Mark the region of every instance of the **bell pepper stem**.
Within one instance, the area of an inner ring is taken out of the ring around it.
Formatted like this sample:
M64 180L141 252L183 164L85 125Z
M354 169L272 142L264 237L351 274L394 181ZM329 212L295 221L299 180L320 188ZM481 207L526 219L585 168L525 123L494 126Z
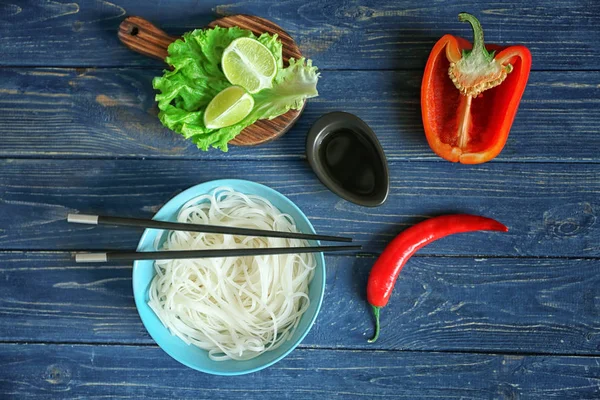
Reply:
M468 13L459 13L458 18L460 22L468 22L471 24L473 32L473 49L468 53L482 54L488 59L492 57L485 47L484 40L484 36L482 27L478 19L473 15Z
M499 85L506 79L508 73L512 71L512 65L503 65L495 59L495 51L488 52L484 43L484 39L483 30L480 23L475 16L467 13L459 13L459 21L464 22L469 22L472 26L474 38L472 50L462 50L462 58L454 62L452 52L446 52L452 56L449 59L450 63L448 71L448 75L457 89L464 95L476 98L483 92Z
M368 340L368 343L373 343L378 339L380 331L380 307L375 306L371 306L372 308L375 319L375 330L374 335L372 338Z

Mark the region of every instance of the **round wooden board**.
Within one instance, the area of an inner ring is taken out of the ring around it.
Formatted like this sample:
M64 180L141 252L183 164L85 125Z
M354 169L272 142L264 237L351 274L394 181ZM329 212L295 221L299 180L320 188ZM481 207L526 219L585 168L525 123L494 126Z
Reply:
M167 54L168 45L179 38L170 36L143 18L133 16L125 19L120 25L118 34L121 41L129 48L139 53L163 60ZM223 17L208 24L208 28L221 27L238 27L249 30L258 36L264 33L277 34L283 45L283 51L284 65L287 66L289 59L293 58L297 59L301 57L300 49L288 33L276 24L270 21L260 17L240 14ZM303 108L299 110L291 110L284 114L271 120L260 120L245 129L229 143L233 145L244 146L252 146L268 142L283 135L291 128L302 112Z

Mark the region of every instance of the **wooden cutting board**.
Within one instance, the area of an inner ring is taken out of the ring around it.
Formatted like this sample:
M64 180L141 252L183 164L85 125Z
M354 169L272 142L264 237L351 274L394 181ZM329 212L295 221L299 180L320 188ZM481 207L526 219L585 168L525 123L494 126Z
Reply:
M167 50L169 45L180 37L171 36L148 21L140 17L132 16L125 19L120 25L118 35L122 43L132 50L141 54L162 60L167 56ZM217 26L228 28L235 26L252 31L257 37L263 33L277 34L283 45L283 51L284 65L287 66L289 58L301 58L300 50L289 34L276 24L263 18L249 15L233 15L218 19L210 23L206 28L213 28ZM249 146L261 144L272 140L285 134L300 116L302 109L300 110L292 110L272 120L260 120L244 129L240 134L229 143L234 145Z

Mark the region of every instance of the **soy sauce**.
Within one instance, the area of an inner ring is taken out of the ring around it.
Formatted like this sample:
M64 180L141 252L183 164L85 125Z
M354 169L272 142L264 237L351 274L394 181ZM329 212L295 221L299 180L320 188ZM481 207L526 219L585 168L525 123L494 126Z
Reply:
M320 147L319 152L325 168L333 180L344 189L359 195L371 195L378 186L378 180L383 176L380 157L371 143L362 135L349 129L341 129L327 135Z

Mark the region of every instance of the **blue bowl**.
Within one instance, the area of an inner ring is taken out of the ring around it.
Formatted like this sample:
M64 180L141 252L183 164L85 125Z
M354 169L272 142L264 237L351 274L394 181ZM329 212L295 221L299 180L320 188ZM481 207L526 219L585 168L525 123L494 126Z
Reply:
M274 351L268 351L253 359L244 361L229 360L225 361L213 361L208 356L208 352L192 345L188 345L168 331L148 305L148 290L155 273L153 260L135 261L133 267L133 290L136 306L142 321L149 334L164 351L176 360L189 367L206 373L218 375L240 375L255 372L270 366L282 359L297 347L310 330L319 312L324 294L326 273L323 253L315 254L317 265L313 279L309 286L310 306L303 315L293 336ZM277 191L255 182L231 179L225 179L206 182L190 188L173 198L160 209L154 217L155 220L174 221L179 210L185 203L195 197L209 193L219 187L228 187L239 192L261 196L266 199L283 212L293 217L300 232L315 233L314 229L306 216L294 203ZM141 238L137 250L142 251L156 251L155 244L156 238L164 232L156 229L146 229Z

